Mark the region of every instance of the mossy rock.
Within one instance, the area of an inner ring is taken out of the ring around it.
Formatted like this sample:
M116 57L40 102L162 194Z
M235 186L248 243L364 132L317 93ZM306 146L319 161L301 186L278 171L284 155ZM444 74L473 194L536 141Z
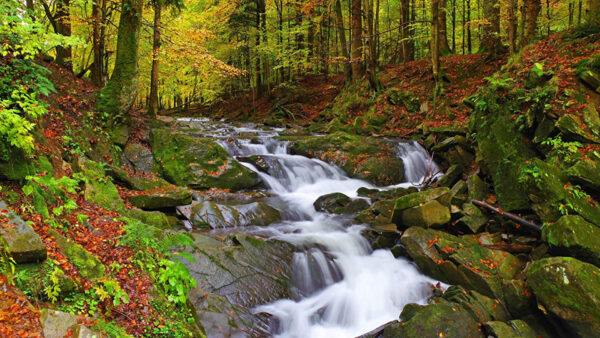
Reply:
M499 321L491 321L485 322L483 326L485 330L489 337L498 338L536 338L540 336L525 322L521 320L514 320L506 323Z
M470 175L467 180L468 196L469 200L480 200L480 201L484 200L488 197L489 193L489 186L476 174Z
M192 201L192 193L187 188L170 185L169 186L165 186L128 197L128 200L135 206L142 209L151 210L170 208L183 205L189 205Z
M85 178L84 196L87 201L98 205L109 210L113 210L121 212L126 208L121 198L117 189L108 176L106 176L104 166L99 163L80 157L74 164L74 168L82 173Z
M192 207L190 220L195 227L204 228L226 228L252 225L259 226L266 226L281 221L281 215L278 210L262 202L255 202L247 204L225 205L208 201L204 201L196 204Z
M47 295L44 289L48 283L54 283L50 279L54 273L56 266L52 264L50 260L47 260L42 263L24 264L20 264L16 266L16 284L23 292L37 300L47 300ZM73 279L67 276L59 267L56 276L58 279L59 298L62 298L75 290L80 286Z
M146 211L136 208L131 209L126 209L123 213L123 215L136 219L146 224L162 229L169 229L173 228L177 224L170 220L168 216L163 213L159 211Z
M568 215L560 218L556 223L550 224L545 224L542 230L542 239L547 242L553 252L562 255L571 256L600 267L600 243L597 238L600 238L600 228L590 223L586 222L584 218L574 215Z
M299 138L290 138L293 142L291 148L293 153L313 158L317 158L341 167L348 176L365 180L381 186L404 183L404 166L402 160L395 156L395 143L388 141L370 137L365 137L341 132L337 132L326 136L315 136Z
M130 189L139 191L143 191L157 188L165 186L170 185L170 183L158 176L152 173L150 174L129 174L125 169L116 166L108 165L107 167L106 174L113 178L114 181Z
M46 247L37 233L17 215L8 209L8 207L4 201L0 200L0 221L7 222L0 227L0 245L6 244L8 251L15 262L19 264L24 263L40 262L46 259L47 254Z
M409 194L398 198L395 202L391 218L391 222L398 225L402 225L402 212L407 209L419 206L433 200L437 200L441 205L449 207L451 202L452 194L449 188L445 187L440 188L425 190Z
M600 75L590 70L587 70L579 74L579 76L580 80L589 86L594 90L599 93L600 93Z
M458 165L453 165L448 168L444 174L438 181L438 186L443 187L452 187L455 183L459 181L462 176L463 171L461 167Z
M467 338L484 337L476 321L469 315L469 313L456 304L448 302L442 302L419 307L415 310L410 319L403 323L392 324L384 329L383 334L383 338L410 337L462 337ZM403 318L404 310L400 317Z
M580 185L586 189L592 191L596 193L600 193L600 169L597 163L591 160L584 159L577 162L577 163L566 171L569 180L574 183Z
M352 200L346 195L342 193L334 193L321 196L312 204L317 211L333 213L339 208L343 208L350 204Z
M66 238L53 229L48 232L53 236L61 251L78 270L82 277L88 279L96 279L104 277L105 267L98 258L86 250L80 245Z
M589 125L585 120L578 116L571 114L567 114L560 117L556 124L557 128L565 135L570 139L583 142L587 142L600 143L600 135L598 135L597 126Z
M151 150L138 143L127 143L124 149L121 157L123 165L130 169L132 172L136 173L149 175L154 173L158 173L159 168L156 164Z
M9 180L20 181L24 180L28 176L36 174L36 169L35 165L31 159L27 158L24 154L17 153L11 155L10 159L6 162L0 161L0 178L4 178Z
M510 319L511 315L502 303L497 300L483 295L473 290L468 290L460 286L450 286L443 294L442 298L454 303L458 304L470 314L473 318L479 322L484 322L496 320L499 321L506 321Z
M257 174L247 168L232 158L223 147L213 141L193 137L165 129L153 129L150 136L153 154L161 168L163 176L172 183L181 186L187 186L198 189L217 188L236 190L248 189L256 186L261 182Z
M419 226L427 228L440 228L447 224L451 220L450 210L448 207L443 205L436 200L432 200L421 205L411 208L403 210L401 217L402 221L401 225L402 229L414 226Z
M462 209L464 216L459 219L459 222L467 227L471 232L476 233L480 232L482 228L489 220L487 216L476 206L469 202L470 203L465 203L462 207Z
M537 299L538 305L545 313L561 320L572 333L582 337L595 337L600 330L600 269L593 265L568 257L550 257L533 262L527 269L527 281Z

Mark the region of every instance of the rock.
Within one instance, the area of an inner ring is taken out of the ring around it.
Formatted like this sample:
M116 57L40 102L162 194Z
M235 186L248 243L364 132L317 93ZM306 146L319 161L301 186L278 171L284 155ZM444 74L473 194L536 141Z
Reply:
M528 324L521 320L513 320L506 323L499 321L489 321L484 323L484 328L487 333L489 337L500 338L535 338L540 337Z
M10 158L6 163L4 160L0 160L0 178L5 178L9 180L19 181L23 181L27 176L34 175L36 171L35 166L30 159L26 158L26 156L21 154L16 154ZM0 144L0 150L2 150L2 146Z
M159 211L146 211L136 208L131 209L127 209L122 212L126 216L137 219L143 223L157 227L161 229L169 229L173 228L176 224L170 220L168 216L163 213Z
M123 153L121 158L124 165L135 173L139 173L148 175L158 172L158 168L156 164L153 156L151 150L137 143L128 143L123 150Z
M114 181L130 189L140 191L149 190L168 185L170 185L170 183L158 176L153 173L149 174L144 174L128 173L126 170L116 166L108 165L105 173L112 177Z
M66 337L68 332L73 326L78 325L78 321L76 315L71 314L56 310L48 309L43 309L40 317L40 321L43 329L44 337Z
M266 155L250 155L252 156L240 157L237 159L240 161L249 163L253 165L260 171L267 174L276 171L282 174L284 171L281 165L275 157Z
M85 178L84 198L89 202L96 204L109 210L122 211L126 208L116 187L111 181L109 177L105 176L105 173L103 165L93 161L85 159L84 157L79 157L74 165L74 168L82 173Z
M494 320L505 321L509 320L511 316L507 309L498 300L487 297L473 290L468 290L459 286L450 286L443 294L442 298L457 304L471 315L472 318L479 322L485 322Z
M405 107L409 113L416 113L420 111L421 103L418 97L409 91L400 91L395 88L391 88L387 93L388 101L393 105L401 105Z
M84 325L80 324L78 324L72 327L71 326L72 333L71 337L78 338L98 338L102 336L91 330Z
M368 208L369 208L370 205L368 201L364 199L359 198L351 201L352 202L342 209L340 213L343 214L355 214Z
M402 225L402 212L407 209L419 206L433 200L437 200L442 205L449 207L452 196L450 189L444 187L433 189L420 191L398 198L395 202L391 217L391 222L397 225Z
M471 244L455 236L439 231L417 227L413 227L406 230L401 238L401 242L406 248L410 256L424 273L431 277L450 284L457 284L492 298L505 299L503 281L518 279L516 275L520 271L523 264L519 259L512 255L503 251L488 249L478 245Z
M128 200L135 206L142 209L151 210L155 210L191 204L192 200L192 193L187 188L170 185L147 191L128 197Z
M334 213L336 209L345 207L352 202L350 198L344 194L340 193L334 193L321 196L313 203L313 205L317 211L325 212Z
M589 142L600 143L600 136L594 133L590 126L585 123L580 117L572 114L567 114L560 117L556 123L557 128L564 134L569 138L578 141L585 142Z
M575 334L582 337L596 336L600 329L600 269L593 265L568 257L550 257L533 262L527 269L527 282L536 298L540 308L544 312L559 319Z
M395 200L385 200L376 202L372 205L366 210L360 212L355 218L357 222L371 225L371 227L376 227L385 226L390 224L390 220Z
M419 226L427 228L438 228L443 226L451 220L449 207L443 205L436 200L432 200L422 205L407 209L402 211L402 220L401 225L396 224L403 229L414 226Z
M597 193L600 193L600 168L598 168L598 164L595 162L588 159L578 160L578 162L566 171L569 181L580 185L587 190L590 190Z
M81 276L87 279L97 279L104 276L105 268L101 261L97 257L85 250L82 246L63 236L53 229L51 229L47 232L53 236L61 251L69 260L72 264L76 266Z
M27 224L23 220L10 210L4 201L0 200L0 242L5 241L7 246L8 251L16 263L20 264L24 263L41 262L47 258L46 248L38 234Z
M196 227L213 228L222 228L244 226L251 225L264 226L281 221L281 216L278 210L262 202L255 202L247 204L228 205L218 204L208 201L203 201L193 206L190 215L190 220Z
M470 230L474 233L478 233L481 229L488 221L488 217L482 212L480 208L477 207L471 203L465 203L462 208L464 214L465 215L458 220L463 224Z
M462 180L459 180L451 189L452 198L451 203L453 205L462 205L467 201L468 197L467 192L468 194L468 186L466 182Z
M530 207L530 202L522 186L517 183L521 173L521 166L535 156L531 146L516 129L508 111L504 107L506 106L495 102L487 104L485 110L476 109L471 122L475 133L478 146L479 157L484 161L486 168L494 183L494 189L500 205L503 210L509 211L522 210ZM489 97L490 102L496 98Z
M594 90L598 93L600 93L600 75L590 70L587 70L579 74L579 78L593 90Z
M205 293L214 293L226 299L232 304L248 308L289 297L288 287L290 280L294 248L291 244L276 240L264 240L243 235L231 235L223 242L193 232L191 235L197 248L187 248L186 251L194 256L196 262L181 260L186 265L192 276L197 282L198 288L190 293L198 296L190 298L197 309Z
M108 131L111 140L117 145L121 146L125 146L128 140L129 136L129 128L127 124L125 123L120 123L111 127Z
M383 334L383 338L410 337L462 337L466 338L473 337L484 337L480 331L478 324L469 314L469 313L455 304L447 302L442 302L419 307L415 310L410 319L403 323L392 324L384 329ZM405 311L402 311L401 318L405 317Z
M468 196L469 201L472 200L480 200L480 201L484 200L488 197L489 193L489 186L476 174L470 175L467 180Z
M153 152L165 178L174 184L181 186L189 186L196 189L204 189L214 187L235 190L247 189L256 186L261 182L257 174L248 169L231 157L223 147L213 141L189 136L165 129L152 129L151 134L151 141Z
M571 256L600 267L600 242L597 241L600 236L600 228L587 222L582 217L574 215L568 215L560 218L556 223L544 225L542 231L542 239L547 242L553 252L557 254Z
M443 187L450 187L454 185L461 178L462 174L462 168L457 165L452 165L447 169L445 173L438 181L438 186Z
M348 176L363 179L377 185L383 186L404 183L404 166L402 160L395 156L396 143L371 137L365 137L339 132L327 136L315 136L289 139L294 141L291 147L293 153L322 160L336 165L342 168Z

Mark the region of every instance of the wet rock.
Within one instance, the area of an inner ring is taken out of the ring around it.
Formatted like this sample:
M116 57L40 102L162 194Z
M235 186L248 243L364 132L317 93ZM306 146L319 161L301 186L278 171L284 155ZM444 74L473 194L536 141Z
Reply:
M443 206L449 207L452 196L450 189L443 187L444 188L431 189L413 193L399 198L395 202L391 217L392 224L393 223L400 226L402 225L402 214L404 210L422 205L433 200L437 200Z
M579 160L576 164L567 170L566 173L570 181L583 187L593 192L600 193L600 169L597 163L591 160L583 159L584 160Z
M582 217L574 215L568 215L560 218L556 223L550 224L545 224L542 231L542 239L547 242L553 252L560 254L578 258L583 261L591 263L600 266L600 242L597 241L600 236L600 228L585 221Z
M176 185L189 186L193 188L202 189L214 187L235 190L247 189L256 186L261 182L257 174L248 169L234 159L218 144L209 140L189 136L164 129L154 129L151 133L151 141L153 152L165 178Z
M128 143L123 150L123 153L121 158L124 165L135 173L147 174L147 175L158 172L158 168L154 160L151 150L145 147L140 144L134 143Z
M50 229L49 232L54 238L60 248L62 253L68 258L71 263L77 267L81 276L87 279L97 279L104 276L105 268L101 261L95 256L86 250L80 245L66 238L53 229Z
M524 264L516 257L503 251L488 249L478 245L471 244L455 236L439 231L417 227L413 227L406 230L401 238L401 242L406 248L410 256L424 273L438 280L451 284L457 284L476 291L488 297L504 299L504 282L518 279L517 274Z
M595 128L597 126L590 125L585 121L581 119L581 117L570 114L567 114L560 117L556 124L557 128L564 134L569 138L575 140L583 142L589 142L600 143L600 136L598 132ZM595 110L593 108L588 108Z
M447 169L445 173L438 181L438 186L443 187L450 187L454 185L461 178L462 174L462 168L457 165L452 165Z
M143 192L142 194L138 194L128 197L128 200L135 206L142 209L150 210L154 210L167 208L190 204L192 201L192 193L187 188L170 185Z
M369 207L369 203L363 199L358 199L352 200L347 196L341 193L334 193L325 195L319 197L313 204L316 210L322 212L326 212L338 214L352 214L366 209Z
M413 226L419 226L429 228L438 228L443 226L451 220L449 207L443 205L436 200L433 200L412 208L406 209L402 211L402 220L401 225L396 224L404 229Z
M451 286L443 294L442 298L459 305L464 309L478 322L485 322L494 320L503 321L510 320L511 316L505 306L497 300L483 295L473 290L468 290L460 286Z
M579 74L579 76L580 80L589 86L598 93L600 93L600 75L590 70L587 70Z
M469 176L467 180L468 194L468 200L483 200L487 198L489 194L489 186L476 174L472 174L474 175Z
M469 314L469 313L455 304L448 302L442 302L423 306L418 306L409 310L414 311L406 322L393 324L384 329L383 334L383 338L408 337L484 337L480 331L478 324ZM406 316L404 309L401 316L403 320Z
M115 182L116 182L130 189L140 191L149 190L168 185L170 185L170 183L158 176L153 173L149 174L142 174L130 173L126 171L126 170L116 166L108 165L107 167L106 174L113 178Z
M291 148L293 153L322 160L339 166L351 177L363 179L375 184L382 186L401 183L404 181L404 166L402 160L395 156L395 143L384 140L348 134L343 132L338 132L324 137L318 136L295 138Z
M126 216L137 219L143 223L157 227L163 229L170 229L177 225L180 222L174 222L165 214L159 211L146 211L136 208L131 209L123 210L123 214Z
M464 216L459 219L459 221L474 233L478 233L481 229L488 221L488 217L477 207L471 203L465 203L462 208Z
M527 270L527 281L537 300L539 308L549 315L559 319L575 334L582 337L596 336L600 329L600 269L593 265L568 257L553 257L539 260L532 263Z
M396 199L409 194L413 193L418 192L418 189L414 187L405 188L399 187L401 188L395 188L387 190L371 189L363 187L357 190L358 196L371 198L370 199L374 202L382 200Z
M460 180L451 188L451 192L453 196L451 202L452 205L458 205L458 206L462 205L467 201L468 197L467 192L468 194L468 187L466 182L462 180Z
M357 222L371 225L371 227L376 227L385 226L390 224L390 220L395 201L393 200L385 200L376 202L372 205L366 210L360 212L355 218Z
M192 276L197 281L198 289L191 291L197 297L190 297L197 309L202 308L202 299L205 293L214 293L224 298L232 304L248 308L289 297L288 287L290 280L294 248L291 244L275 240L264 240L253 237L247 237L243 235L231 235L223 242L198 234L191 234L197 249L189 248L185 250L194 256L196 262L182 260L189 270Z
M489 321L484 323L484 327L485 331L490 337L499 338L536 338L541 336L525 322L521 320L513 320L506 323L499 321Z
M249 163L253 165L260 171L267 174L274 171L283 172L282 168L278 161L272 156L264 155L250 155L252 156L240 157L237 159L240 161Z
M0 242L5 241L8 251L15 262L20 264L25 263L39 262L45 260L47 255L46 248L38 234L27 224L23 220L10 210L4 201L0 200Z
M253 225L260 226L264 226L281 221L281 215L278 210L262 202L255 202L247 204L228 205L215 203L208 201L204 201L192 206L189 219L195 227L206 228L222 228L244 226Z

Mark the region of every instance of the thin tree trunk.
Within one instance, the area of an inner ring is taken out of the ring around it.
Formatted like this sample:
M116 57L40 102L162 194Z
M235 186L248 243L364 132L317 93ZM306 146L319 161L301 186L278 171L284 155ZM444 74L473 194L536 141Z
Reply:
M472 54L472 38L471 19L471 0L467 0L467 46L468 54Z
M525 21L523 38L521 42L521 46L522 48L526 46L534 40L535 38L537 26L537 19L539 14L541 10L541 0L525 0L526 6L525 8L526 12L526 17Z
M159 108L159 98L158 94L159 76L159 58L161 42L161 18L162 6L160 0L154 0L154 18L153 53L151 73L150 95L149 100L148 112L151 119L155 121Z
M70 0L58 0L56 6L56 23L57 33L67 37L71 36L70 2ZM56 48L57 51L56 62L63 67L72 72L73 71L72 64L72 49L70 46L64 47L60 46Z
M352 73L353 79L357 79L362 77L363 73L362 62L362 23L361 4L361 0L352 0L352 16L351 20L352 32L352 48L351 52L352 62Z
M345 58L344 67L344 71L346 78L347 83L351 80L352 74L351 59L348 50L348 45L347 45L343 19L341 3L340 0L336 0L335 5L335 13L338 32L339 39L340 41L342 54Z
M510 52L513 55L516 51L516 37L517 31L516 8L517 5L516 0L508 0L507 6L508 6L507 10L508 18L508 40Z
M483 17L490 23L483 26L481 45L480 49L490 53L493 55L497 54L501 50L500 29L500 6L498 0L487 0L483 2Z
M101 20L100 9L100 5L97 1L93 1L92 8L92 21L93 56L93 63L92 67L91 76L92 83L96 86L100 87L103 83L102 78L102 55L100 47L100 28Z
M432 33L431 52L432 66L433 76L435 81L434 102L435 103L439 94L441 93L440 63L440 20L439 21L440 10L439 9L441 0L432 0Z
M439 23L439 49L442 54L447 54L451 53L447 36L447 0L439 0L439 11L438 15Z
M455 54L456 52L456 0L452 0L452 50Z
M401 0L400 5L401 5L400 19L401 45L401 62L408 62L414 60L414 42L412 39L411 31L410 6L410 0Z

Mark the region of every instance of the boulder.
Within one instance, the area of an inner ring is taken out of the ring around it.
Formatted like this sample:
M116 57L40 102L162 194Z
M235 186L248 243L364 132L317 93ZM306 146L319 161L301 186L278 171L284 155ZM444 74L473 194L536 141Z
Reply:
M450 187L454 185L461 178L462 174L462 169L460 166L456 165L452 165L447 169L445 173L438 181L438 186L443 187Z
M134 173L137 173L149 175L158 172L158 168L156 164L151 150L138 143L127 143L124 149L121 157L123 166L124 165Z
M496 321L506 321L510 319L511 315L502 303L497 300L483 295L473 290L468 290L460 286L450 286L443 294L442 298L446 300L457 304L471 315L471 317L478 322Z
M521 320L513 320L508 322L496 321L489 321L484 323L484 328L489 337L498 338L536 338L541 336L525 322Z
M88 279L97 279L104 276L105 267L98 258L86 250L80 245L66 238L53 229L51 229L47 232L53 236L61 251L78 270L82 277Z
M150 190L134 195L128 197L128 200L135 206L142 209L150 210L154 210L167 208L190 204L192 201L192 193L187 188L170 185Z
M385 186L404 182L404 168L403 161L395 155L396 144L390 141L348 134L343 132L339 132L324 136L315 136L289 139L294 141L291 147L293 153L313 158L317 158L336 165L342 168L348 176L366 180L377 185Z
M593 265L568 257L550 257L533 262L527 269L527 282L536 298L540 309L545 313L561 320L570 331L577 336L586 337L596 336L600 329L600 269Z
M451 191L452 197L453 195L451 202L452 205L462 205L467 201L468 197L468 186L466 182L460 179L457 183L452 186Z
M252 225L259 226L264 226L281 221L281 215L278 210L262 202L255 202L247 204L226 205L207 201L203 201L192 206L190 214L190 220L194 226L204 228L222 228L244 226Z
M560 217L556 223L544 225L542 231L542 239L547 242L552 251L560 255L565 255L578 258L583 261L588 262L600 267L600 243L597 238L600 238L600 228L587 222L581 216L571 215Z
M106 174L112 177L114 181L130 189L140 191L149 190L168 185L170 185L170 183L153 173L147 174L129 172L123 168L111 165L107 166Z
M356 221L360 223L368 224L372 227L376 228L386 226L390 224L390 220L392 212L394 205L394 200L385 200L376 202L372 205L366 210L360 212L355 218ZM395 230L396 228L395 224L394 226Z
M40 321L42 326L43 332L45 337L66 337L68 332L70 331L73 326L78 325L77 315L70 314L65 312L49 309L43 309L40 317Z
M284 171L281 165L276 159L275 157L266 155L250 155L252 156L238 157L238 161L249 163L253 165L260 171L268 174L271 172L276 171L283 174Z
M128 209L123 211L123 215L133 218L137 219L143 223L157 227L163 229L170 229L177 225L180 222L175 222L171 220L169 216L159 211L146 211L136 208Z
M598 93L600 93L600 75L590 70L587 70L579 74L579 79L587 85L593 90L594 90Z
M340 193L333 193L321 196L313 203L313 205L317 211L324 212L335 213L336 209L343 208L349 204L350 204L352 200L344 194Z
M10 210L4 201L0 200L0 242L5 241L8 251L15 262L19 264L26 263L39 262L45 260L47 255L46 248L39 235L27 224L23 220Z
M566 114L561 116L556 123L557 128L564 134L569 138L575 140L583 142L587 142L600 143L600 135L592 129L593 126L588 125L585 120L578 116L571 114Z
M469 176L467 180L468 194L468 200L483 200L487 198L489 194L489 186L476 174L472 174L474 175Z
M596 193L600 193L600 169L597 163L591 160L585 159L577 161L577 163L566 171L569 181L580 185L587 190L589 190Z
M123 211L125 206L116 187L105 173L103 165L93 161L85 159L84 157L79 157L74 165L74 168L82 173L85 178L84 198L89 202L96 204L109 210Z
M490 249L467 242L455 236L439 231L417 227L413 227L406 230L401 238L401 242L406 248L408 253L422 271L429 276L449 284L457 284L476 291L488 297L501 299L505 298L505 285L512 280L518 280L517 274L524 264L516 257L506 252Z
M433 200L437 200L442 205L448 207L450 206L450 201L452 197L452 192L446 187L433 189L420 191L398 198L395 202L391 217L391 222L397 225L402 225L402 214L404 210L422 205Z
M401 218L401 225L403 229L414 226L419 226L427 228L438 228L443 226L450 221L451 217L449 208L443 205L436 200L432 200L424 204L411 208L402 211Z
M477 207L471 203L465 203L462 208L464 216L459 219L459 222L467 227L470 231L474 233L478 233L481 229L487 222L488 218L481 209Z
M247 168L232 158L223 147L215 142L206 139L196 138L165 129L153 129L150 136L153 152L164 177L174 184L181 186L189 186L196 189L205 189L214 187L235 190L247 189L256 186L261 182L257 174Z
M401 318L407 321L403 323L395 323L385 328L382 336L385 338L408 337L462 337L466 338L475 337L484 337L479 328L478 322L473 319L467 311L453 303L447 302L441 302L424 306L407 307L412 312L409 319L405 319L407 310L402 311Z

